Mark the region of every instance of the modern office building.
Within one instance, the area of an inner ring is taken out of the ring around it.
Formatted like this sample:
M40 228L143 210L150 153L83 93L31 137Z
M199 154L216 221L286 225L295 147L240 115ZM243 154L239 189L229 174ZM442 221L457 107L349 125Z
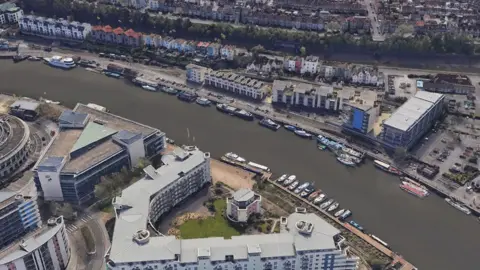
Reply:
M444 110L444 102L445 96L442 94L423 91L419 91L411 98L396 110L383 124L383 129L381 135L380 135L385 145L392 149L399 147L409 149L425 134L442 114Z
M209 69L205 67L199 66L194 64L190 64L186 66L186 70L187 80L188 81L201 84L205 81L205 76Z
M215 72L210 72L205 75L205 84L213 87L222 89L226 91L247 97L257 100L262 100L266 95L268 87L266 84L260 81L231 73L227 72L217 72L213 71Z
M10 176L16 172L27 161L29 153L30 135L30 130L28 125L23 121L15 116L7 115L0 115L0 186L4 184L4 182L8 181Z
M354 104L350 104L349 118L347 122L343 125L348 130L356 132L365 135L369 133L373 130L375 123L379 115L379 107L377 107L370 105Z
M330 111L339 111L342 105L341 98L333 91L333 87L320 86L304 83L300 83L291 81L275 80L272 89L272 103L274 104L288 106Z
M91 31L91 25L87 23L80 23L75 21L71 22L64 19L58 19L47 18L31 15L26 15L21 18L18 22L20 30L23 34L34 35L40 36L53 39L60 38L65 39L76 40L80 41L84 40Z
M158 236L154 237L145 229L148 216L149 201L125 209L117 217L110 255L107 255L107 269L112 270L154 269L191 270L199 269L208 270L230 269L235 270L254 270L277 269L300 270L310 269L325 270L353 270L358 268L358 258L348 256L341 248L341 244L344 238L340 236L340 231L315 214L301 213L294 213L287 218L282 216L280 224L280 233L272 234L234 236L229 240L222 237L214 237L198 239L177 239L173 236ZM144 207L144 211L136 207Z
M18 240L20 238L33 231L37 230L42 224L38 206L36 201L37 197L36 190L34 184L25 182L23 178L1 190L0 193L0 249L2 249Z
M232 196L227 198L227 207L226 212L229 219L235 222L247 222L249 218L252 214L262 214L261 201L261 196L249 189L240 189L232 194Z
M70 260L71 252L69 245L69 241L66 234L64 222L62 217L49 219L46 225L30 233L15 243L5 248L0 251L0 270L65 270Z
M101 177L119 171L124 167L129 168L135 167L142 158L152 158L160 154L165 146L165 134L157 129L129 120L113 114L95 109L83 104L77 104L73 111L69 110L64 111L59 118L59 130L35 166L35 183L41 195L48 201L64 201L74 204L84 204L94 198L94 186L99 183Z

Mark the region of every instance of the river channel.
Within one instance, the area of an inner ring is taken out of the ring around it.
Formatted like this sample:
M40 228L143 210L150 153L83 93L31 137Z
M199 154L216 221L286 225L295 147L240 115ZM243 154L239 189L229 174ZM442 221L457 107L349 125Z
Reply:
M317 150L313 141L303 140L282 129L277 132L261 127L257 124L240 120L217 112L214 108L206 108L193 104L187 104L163 93L152 93L105 76L88 72L79 68L69 71L62 71L45 66L39 63L25 62L15 64L5 60L0 63L0 92L36 98L43 97L60 102L72 108L77 102L87 103L92 102L106 107L113 113L159 128L179 143L195 144L205 151L210 151L215 158L227 152L236 152L247 159L270 167L274 173L296 174L298 178L304 181L312 181L331 197L340 202L340 207L352 210L354 220L389 244L397 252L421 269L436 270L472 270L479 269L477 256L480 249L480 223L471 216L467 216L451 207L439 197L432 195L423 200L418 199L399 190L397 179L376 169L368 162L361 167L349 169L337 162L331 153Z

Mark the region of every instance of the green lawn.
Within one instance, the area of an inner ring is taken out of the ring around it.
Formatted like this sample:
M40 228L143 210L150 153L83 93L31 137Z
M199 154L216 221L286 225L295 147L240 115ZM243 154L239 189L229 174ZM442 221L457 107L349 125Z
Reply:
M226 206L226 200L216 200L214 204L216 212L214 217L209 217L203 220L190 220L186 222L179 227L181 239L203 238L210 237L218 237L231 238L232 236L241 235L235 228L231 227L226 219L221 214L225 212Z

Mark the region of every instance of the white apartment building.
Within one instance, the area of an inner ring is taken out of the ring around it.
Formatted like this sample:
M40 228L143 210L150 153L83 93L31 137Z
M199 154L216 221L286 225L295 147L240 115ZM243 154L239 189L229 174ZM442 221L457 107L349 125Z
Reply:
M361 84L373 85L377 85L378 83L378 77L374 74L372 74L368 71L362 71L360 72L352 75L352 83Z
M261 201L261 196L249 189L241 189L232 194L232 196L227 198L227 207L226 212L229 219L235 222L247 222L250 216L254 214L262 214Z
M264 83L260 81L231 73L225 72L210 72L205 75L205 84L231 92L254 99L259 100L263 99L265 97L268 86Z
M342 109L342 99L333 91L333 87L325 86L320 86L303 83L299 83L290 81L275 80L272 87L272 103L277 104L281 104L288 106L300 107L333 111L338 111Z
M340 231L315 214L299 213L292 214L288 217L282 217L280 224L280 233L272 234L234 236L230 239L215 237L195 239L177 239L173 236L162 236L154 237L150 235L149 231L131 226L137 224L137 220L145 221L143 211L126 209L133 212L126 217L118 217L115 226L115 230L110 255L107 254L107 269L112 270L155 269L182 270L218 270L222 269L237 270L263 270L267 269L304 270L308 269L323 270L355 270L358 266L358 257L349 257L341 247L344 238L340 236ZM148 209L149 203L141 205ZM120 226L125 230L117 231Z
M6 24L7 20L6 22L6 17L4 13L0 13L0 24Z
M71 253L63 219L63 217L49 219L46 225L28 235L25 239L14 244L0 251L0 270L65 270L71 257Z
M191 82L202 84L205 80L206 75L209 69L205 67L199 66L194 64L190 64L186 66L186 70L187 80Z
M84 40L91 30L91 25L87 23L80 23L75 21L71 22L63 19L56 20L56 19L33 16L34 15L23 16L19 23L20 31L25 34L36 35L49 38L60 38L76 40Z
M160 0L149 0L148 3L148 8L152 10L158 10L160 6Z
M316 74L318 72L319 64L319 58L315 56L307 56L302 63L301 74L308 73L312 74Z
M14 24L18 22L19 20L23 15L23 10L18 7L13 3L9 2L5 2L7 3L0 4L0 24Z

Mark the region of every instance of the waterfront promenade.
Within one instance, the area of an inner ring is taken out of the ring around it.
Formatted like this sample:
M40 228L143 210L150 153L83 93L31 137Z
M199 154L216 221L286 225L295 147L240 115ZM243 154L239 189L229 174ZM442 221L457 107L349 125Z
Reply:
M454 209L435 195L420 200L398 189L398 178L394 177L374 168L368 159L365 165L355 168L348 168L340 164L330 152L317 150L313 141L301 139L283 129L274 132L257 124L219 113L213 108L207 108L179 101L175 97L162 93L153 93L134 86L121 80L112 79L102 75L91 73L79 68L69 71L58 70L39 63L25 62L14 64L10 61L2 61L0 68L0 91L17 95L58 101L71 108L78 102L103 105L113 113L159 128L180 144L195 144L203 149L207 149L217 158L228 152L234 152L254 162L266 165L279 174L296 174L301 181L310 181L354 213L354 220L385 241L394 249L421 269L449 270L454 269L476 270L475 251L480 249L480 243L473 238L471 232L478 229L478 221Z

